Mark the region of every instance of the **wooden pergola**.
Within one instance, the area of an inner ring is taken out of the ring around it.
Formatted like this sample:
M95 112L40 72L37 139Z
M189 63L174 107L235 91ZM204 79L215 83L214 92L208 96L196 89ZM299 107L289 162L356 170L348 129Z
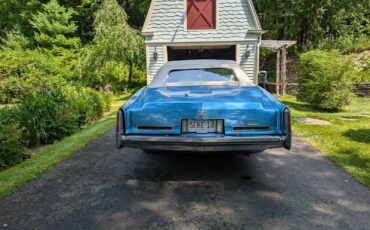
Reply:
M290 41L270 40L262 40L260 48L272 49L277 51L276 70L276 94L279 95L286 95L286 72L287 52L287 48L296 44L296 41Z

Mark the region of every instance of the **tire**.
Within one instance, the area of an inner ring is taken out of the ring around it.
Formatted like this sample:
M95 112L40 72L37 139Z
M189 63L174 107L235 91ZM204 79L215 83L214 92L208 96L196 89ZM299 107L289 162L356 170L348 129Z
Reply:
M287 136L287 138L285 142L284 143L284 148L288 150L291 150L292 146L292 135L290 132Z

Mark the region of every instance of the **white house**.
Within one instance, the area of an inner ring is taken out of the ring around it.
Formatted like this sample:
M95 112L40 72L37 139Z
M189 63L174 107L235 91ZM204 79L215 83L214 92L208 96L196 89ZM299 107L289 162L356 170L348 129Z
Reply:
M259 51L263 32L254 7L252 0L152 0L143 28L142 33L145 37L146 48L147 74L148 85L160 67L166 62L176 60L203 59L221 59L234 60L238 62L253 81L257 83L257 77L259 70Z

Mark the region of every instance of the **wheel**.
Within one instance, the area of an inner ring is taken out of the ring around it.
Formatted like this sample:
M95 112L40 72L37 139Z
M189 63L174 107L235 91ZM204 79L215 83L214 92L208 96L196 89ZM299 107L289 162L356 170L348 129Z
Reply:
M291 150L292 146L292 135L290 132L287 136L287 138L285 142L284 143L284 148L288 149L286 150Z

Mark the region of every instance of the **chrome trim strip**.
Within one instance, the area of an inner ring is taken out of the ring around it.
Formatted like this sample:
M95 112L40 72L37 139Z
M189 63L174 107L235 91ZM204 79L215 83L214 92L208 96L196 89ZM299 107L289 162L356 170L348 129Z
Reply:
M263 136L235 137L231 136L223 137L210 137L164 136L123 136L122 139L126 147L138 148L148 150L178 151L193 151L198 152L221 151L261 151L272 148L283 148L286 137L282 136L265 135Z
M257 131L268 131L272 130L272 127L266 126L236 126L231 128L235 132L239 132L237 131L241 132L246 131L246 132Z
M205 143L209 144L214 143L225 143L223 144L231 143L235 143L244 144L253 143L276 142L282 142L285 140L284 136L265 135L259 136L238 137L234 136L217 137L204 137L182 136L153 136L147 135L149 136L124 136L122 137L125 142L150 142L183 143Z
M172 130L175 128L171 126L137 126L137 130L145 130L154 131L163 130L167 131Z

